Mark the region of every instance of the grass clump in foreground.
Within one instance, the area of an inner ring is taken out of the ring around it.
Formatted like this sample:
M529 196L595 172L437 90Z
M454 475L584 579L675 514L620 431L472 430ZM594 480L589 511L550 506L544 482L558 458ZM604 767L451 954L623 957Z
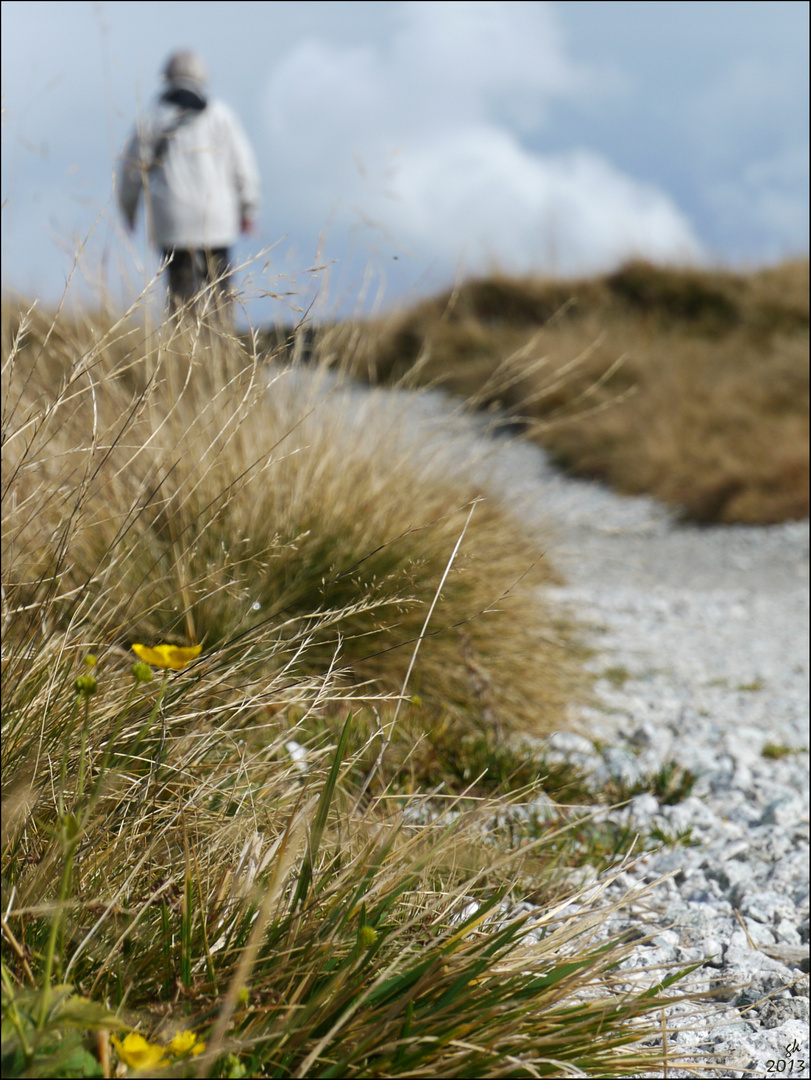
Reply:
M608 275L571 281L496 276L470 280L407 311L357 327L338 326L318 334L316 351L335 355L356 374L373 381L439 385L480 407L500 409L574 474L603 481L623 493L655 495L695 522L770 524L809 516L808 259L798 259L753 272L668 268L635 261Z
M625 1075L650 1071L665 1051L640 1044L673 976L635 988L628 972L612 982L627 946L590 941L607 912L583 894L578 915L559 916L560 880L544 883L546 838L481 859L482 832L497 806L487 797L463 798L469 779L424 749L435 730L480 742L481 732L552 731L577 680L562 627L552 627L534 588L552 573L512 520L417 446L378 398L350 415L339 391L308 390L229 338L200 325L149 332L105 316L48 319L7 305L3 313L3 703L3 1075L109 1075L114 1065L176 1075L379 1076ZM514 900L532 855L536 901L550 900L540 944L523 944L526 917L499 916L504 899ZM429 781L444 792L448 811L432 824L412 813L410 789ZM400 693L422 634L404 705Z

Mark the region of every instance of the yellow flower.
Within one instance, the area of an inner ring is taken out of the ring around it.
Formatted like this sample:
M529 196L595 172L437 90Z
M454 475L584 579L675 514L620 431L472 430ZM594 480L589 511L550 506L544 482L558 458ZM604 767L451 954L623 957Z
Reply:
M177 1056L188 1054L197 1055L201 1053L205 1050L205 1042L197 1038L196 1034L192 1031L183 1031L176 1034L169 1044L168 1048L171 1053Z
M159 645L152 648L139 644L132 644L132 649L141 660L155 667L181 670L199 656L202 646L182 647L165 644Z
M111 1035L111 1039L122 1062L129 1067L141 1071L165 1065L165 1051L163 1047L148 1043L144 1037L136 1033L129 1033L121 1043L115 1035Z

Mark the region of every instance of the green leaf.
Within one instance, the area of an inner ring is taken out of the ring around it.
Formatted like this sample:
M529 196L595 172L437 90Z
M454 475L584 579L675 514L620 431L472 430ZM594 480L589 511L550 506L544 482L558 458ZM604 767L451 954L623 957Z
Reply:
M20 1047L13 1042L4 1045L2 1055L2 1077L70 1078L77 1077L102 1077L103 1073L100 1063L84 1046L82 1036L78 1031L62 1036L57 1032L50 1031L47 1038L41 1040L36 1048L33 1061L26 1066L25 1057Z
M349 712L331 763L330 771L320 796L310 834L308 848L299 877L291 908L293 912L306 898L312 878L313 870L324 831L347 743L353 714Z

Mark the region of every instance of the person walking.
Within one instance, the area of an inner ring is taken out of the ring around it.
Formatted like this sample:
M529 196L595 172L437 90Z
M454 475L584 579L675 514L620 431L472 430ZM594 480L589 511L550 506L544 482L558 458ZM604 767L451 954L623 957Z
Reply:
M208 73L200 56L186 50L173 53L163 69L165 86L154 109L139 121L124 151L118 179L118 203L129 231L135 228L138 205L143 193L148 237L160 252L167 268L170 305L175 310L188 304L210 285L227 308L230 296L231 248L241 233L253 232L259 205L259 176L254 153L239 121L228 105L207 96Z

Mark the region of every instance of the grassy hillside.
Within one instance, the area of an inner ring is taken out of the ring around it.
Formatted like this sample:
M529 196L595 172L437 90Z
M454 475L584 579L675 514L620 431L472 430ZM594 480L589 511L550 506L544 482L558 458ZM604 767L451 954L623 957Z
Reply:
M570 281L497 277L472 280L397 315L371 323L338 326L318 334L316 351L368 380L409 385L439 385L481 407L502 410L574 474L598 479L625 493L650 493L678 509L688 519L700 522L765 524L808 517L809 480L809 261L799 260L748 273L666 268L635 262L605 276Z

